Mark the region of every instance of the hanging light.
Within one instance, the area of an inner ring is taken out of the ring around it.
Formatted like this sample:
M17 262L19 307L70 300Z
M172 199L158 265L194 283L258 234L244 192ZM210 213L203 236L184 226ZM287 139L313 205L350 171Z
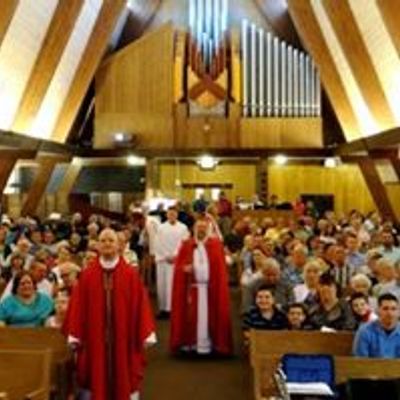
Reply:
M209 155L203 155L197 162L201 169L213 169L218 163L218 161L213 157Z
M281 166L286 164L288 160L287 156L286 156L282 154L279 154L275 156L275 162L276 164Z
M139 157L134 155L130 155L127 157L127 161L128 165L135 166L142 166L146 165L146 159L142 157Z

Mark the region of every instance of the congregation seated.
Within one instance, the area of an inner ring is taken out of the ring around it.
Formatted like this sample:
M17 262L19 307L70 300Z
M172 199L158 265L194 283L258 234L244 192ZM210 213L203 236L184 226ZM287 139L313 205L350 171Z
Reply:
M53 310L53 302L51 298L45 294L38 291L31 273L26 271L22 271L15 276L12 287L11 294L4 299L0 304L0 324L19 327L28 327L43 326L46 320Z
M295 302L303 303L309 307L315 306L318 301L318 295L317 290L319 283L319 279L322 272L322 268L321 264L316 258L307 262L304 267L303 272L304 283L296 284L293 289Z

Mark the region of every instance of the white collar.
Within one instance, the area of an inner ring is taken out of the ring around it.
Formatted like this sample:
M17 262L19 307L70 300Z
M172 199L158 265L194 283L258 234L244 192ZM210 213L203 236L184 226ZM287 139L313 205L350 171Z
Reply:
M115 269L119 261L119 256L117 256L117 257L111 260L106 260L102 257L100 257L99 262L100 260L100 264L104 270L109 270Z

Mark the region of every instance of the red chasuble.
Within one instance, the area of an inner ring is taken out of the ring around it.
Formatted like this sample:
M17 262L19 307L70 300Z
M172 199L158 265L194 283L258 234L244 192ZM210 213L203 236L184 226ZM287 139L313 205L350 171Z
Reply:
M170 351L177 352L182 346L195 346L197 339L197 291L194 285L194 273L186 273L183 268L189 264L193 264L193 254L196 247L196 241L192 238L182 242L175 264L172 300ZM209 264L210 271L208 291L208 317L209 333L213 351L226 355L231 354L233 350L232 333L230 313L230 303L227 270L224 254L223 246L220 240L214 237L209 237L205 243Z
M74 289L70 302L64 332L80 340L81 345L78 351L77 369L78 385L91 391L93 400L109 400L107 394L111 390L113 400L128 400L131 393L137 391L142 380L145 366L144 349L145 340L155 329L153 318L146 290L143 285L136 270L126 264L122 257L113 271L108 273L112 275L112 350L113 363L112 368L113 383L108 382L106 345L106 298L104 286L104 271L98 259L81 273L78 284Z

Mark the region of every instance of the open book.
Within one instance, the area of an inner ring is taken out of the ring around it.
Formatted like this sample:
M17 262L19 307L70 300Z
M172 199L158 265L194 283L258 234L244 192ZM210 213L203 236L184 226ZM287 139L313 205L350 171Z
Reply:
M334 396L334 394L331 389L326 383L320 382L310 382L304 383L288 382L286 383L289 394L310 395Z

